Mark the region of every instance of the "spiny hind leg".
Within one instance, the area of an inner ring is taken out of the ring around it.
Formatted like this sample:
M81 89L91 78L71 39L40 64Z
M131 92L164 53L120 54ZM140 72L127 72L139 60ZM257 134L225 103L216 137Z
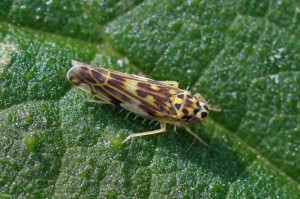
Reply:
M166 131L166 123L160 123L161 128L156 130L146 132L136 133L129 135L126 139L122 141L122 144L126 142L130 139L137 137L145 136L150 135L161 133Z
M194 132L189 128L191 127L184 127L188 133L190 133L192 135L203 144L209 148L211 147L201 138Z
M112 106L112 103L111 103L109 98L106 96L102 94L99 93L95 95L94 94L93 99L86 99L85 102L88 102L102 104L111 104ZM95 98L97 99L94 99Z
M179 83L175 81L159 81L162 83L166 85L171 86L178 88L179 87Z
M112 106L112 103L111 103L109 98L107 96L100 94L96 94L98 95L94 97L97 99L87 99L84 101L88 102L102 104L111 104Z

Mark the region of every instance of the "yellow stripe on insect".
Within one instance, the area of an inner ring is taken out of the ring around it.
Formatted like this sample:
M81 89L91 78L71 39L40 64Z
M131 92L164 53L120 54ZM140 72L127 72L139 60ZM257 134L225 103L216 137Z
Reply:
M124 143L132 138L155 134L165 132L167 124L172 124L176 126L181 126L198 140L205 145L208 146L199 136L190 129L189 125L195 123L199 123L206 119L209 113L209 110L221 111L218 109L211 108L203 97L199 94L194 95L189 91L178 88L178 82L172 81L158 81L135 75L122 73L120 72L84 64L76 61L72 61L72 66L67 73L67 77L70 82L79 88L89 93L97 98L97 100L89 100L90 102L94 102L102 104L110 104L127 110L140 116L160 122L160 129L146 132L130 134L122 143Z

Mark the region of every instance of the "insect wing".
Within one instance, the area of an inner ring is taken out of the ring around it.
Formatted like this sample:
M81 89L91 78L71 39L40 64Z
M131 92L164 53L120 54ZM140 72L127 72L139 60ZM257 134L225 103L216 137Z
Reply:
M154 118L158 117L165 118L176 118L177 114L169 98L170 96L181 92L181 90L164 84L161 82L150 79L140 76L127 74L111 70L95 67L77 62L73 62L73 66L68 73L68 78L73 84L97 97L102 101L117 106L122 107L130 111L139 115L146 116Z

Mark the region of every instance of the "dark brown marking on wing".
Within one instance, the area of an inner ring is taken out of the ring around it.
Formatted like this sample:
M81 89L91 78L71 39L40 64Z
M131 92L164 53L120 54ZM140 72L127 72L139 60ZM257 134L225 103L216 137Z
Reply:
M137 94L132 93L124 88L125 85L122 82L109 80L107 82L109 85L117 90L116 92L120 92L125 94L130 98L134 99L140 102L139 107L144 111L150 115L150 114L153 116L158 116L158 115L154 113L158 112L163 113L166 115L174 115L176 114L175 110L174 112L170 112L164 104L161 103L164 102L165 98L163 98L147 91L145 91L145 88L149 88L153 90L150 84L144 83L141 82L142 85L144 89L143 90L145 93L151 95L157 101L156 105L160 104L159 105L161 106L154 106L141 98L142 97L135 95Z
M161 111L168 111L164 108L166 108L165 105L165 100L167 99L161 98L161 97L156 95L152 95L154 99L154 103L159 107Z
M168 97L163 97L160 95L158 95L162 93L158 92L156 93L158 94L154 94L154 93L139 89L136 90L136 91L139 97L140 97L144 98L148 96L148 95L153 97L155 105L158 107L160 112L164 112L164 113L170 112L170 113L168 114L171 115L175 114L175 110L172 111L174 112L171 112L170 111L170 109L168 110L165 103L166 103L166 101L170 98Z
M147 84L152 84L165 86L164 84L158 81L144 77L145 76L140 76L132 74L128 74L117 71L112 70L108 70L111 74L113 73L117 75L119 75L125 79L132 80L139 82L143 82Z
M81 67L75 72L71 74L73 75L68 77L68 78L75 86L79 86L79 88L81 84L87 84L90 88L90 92L93 96L95 93L92 86L91 87L91 82L95 82L94 81L90 75L89 73L89 69L90 68L82 66L84 67ZM85 79L86 78L88 79Z
M169 93L169 87L165 86L157 86L158 88L158 92L161 93L166 94L164 93Z
M146 104L148 103L141 103L139 106L141 109L151 116L157 116L157 115L156 111L151 108Z
M89 71L90 68L85 66L81 66L80 69L84 71Z
M118 81L125 82L126 80L124 77L115 73L112 73L111 71L110 76L110 77Z
M93 86L96 91L106 96L108 96L106 92L103 90L102 86L98 85L95 85Z
M148 95L153 97L153 98L155 102L154 102L157 106L160 105L164 105L166 100L168 100L168 97L162 97L166 95L161 95L161 93L160 92L156 92L156 94L153 93L145 90L139 89L137 89L136 92L139 97L146 98Z
M147 92L148 95L155 95L160 96L165 99L167 99L169 96L171 90L172 92L172 94L181 93L183 90L176 88L168 86L158 81L153 80L145 78L141 79L137 76L133 75L132 76L126 77L126 79L130 79L136 81L136 89L143 90L141 91ZM127 73L126 75L128 75Z
M73 82L80 86L80 84L84 83L89 85L92 88L87 90L93 95L97 95L97 93L107 97L111 103L117 106L124 102L132 104L139 107L148 114L155 117L168 117L173 119L177 114L173 106L167 106L166 102L167 103L172 103L169 101L169 91L171 88L173 92L181 92L181 90L169 87L157 81L133 75L124 74L119 72L104 69L95 67L90 67L82 66L83 70L82 68L75 76L69 77L70 81L73 79ZM136 89L132 89L127 90L126 84L126 80L130 80L129 79L137 82L135 87ZM143 99L142 96L148 97L148 95L153 96L154 101L150 103L151 102L146 101L149 99ZM141 91L139 96L135 90L138 89Z
M89 90L92 95L97 95L97 92L109 98L112 104L119 106L123 102L129 103L133 103L140 107L144 111L150 115L158 117L168 117L173 118L177 114L174 108L166 106L167 101L169 98L168 94L170 88L168 88L163 84L157 81L145 78L139 78L138 76L125 74L122 73L95 67L87 67L83 66L80 72L84 74L73 75L73 77L69 77L71 82L73 78L73 83L78 86L82 83L88 84L92 88ZM137 85L136 88L141 90L140 96L136 94L136 90L126 90L126 80L129 79L137 81ZM149 95L153 96L154 101L155 105L153 105L146 100L141 97ZM180 90L178 88L178 93Z
M106 77L102 74L99 72L101 71L91 70L91 73L93 77L96 81L97 83L104 84L106 80Z
M97 92L108 97L111 103L118 107L120 107L120 105L121 101L115 97L122 97L125 101L126 97L128 101L128 98L125 96L120 96L119 93L116 93L116 91L114 89L107 85L100 85L102 86L95 85L94 87ZM119 94L117 95L115 94Z
M143 98L147 97L148 94L146 94L148 93L140 89L136 89L136 92L138 96Z
M79 71L78 76L81 76L77 79L79 79L85 82L92 84L97 84L97 82L93 77L90 72L90 70L86 67L81 67Z
M146 98L148 95L153 97L155 105L156 105L159 111L165 113L169 115L175 115L176 113L176 112L173 107L172 107L168 109L166 105L166 101L169 100L169 97L162 97L161 95L157 95L150 92L144 91L146 90L137 89L136 91L139 97ZM156 93L160 94L162 93L158 92ZM170 101L169 103L171 103Z
M152 88L151 84L149 83L142 82L138 82L137 85L142 90L146 91L150 93L155 93L164 94L169 93L169 87L164 85L161 85L161 83L156 81L152 81L155 83L153 83L156 87L157 88Z
M108 79L107 82L107 84L111 86L119 89L123 91L125 90L125 84L123 82L117 81L114 79Z
M92 68L92 69L100 73L101 74L105 75L106 77L109 73L108 70L96 67Z
M110 79L107 81L107 85L103 85L103 88L109 93L111 97L109 98L115 98L118 102L118 107L120 103L121 102L125 102L130 103L131 101L131 100L128 96L126 92L125 93L124 84L121 82L117 81L114 79Z
M127 90L125 89L124 88L125 85L121 82L118 81L108 80L107 83L109 85L114 89L114 93L111 94L115 95L117 93L124 93L128 96L132 98L142 102L145 106L142 106L144 107L146 106L150 108L149 109L157 110L158 111L157 107L154 106L141 99ZM124 100L124 102L129 102L131 100L128 97L126 98L130 100L128 101L129 100Z
M139 88L143 88L143 89L151 91L149 90L154 91L155 91L155 90L151 88L151 84L146 83L142 82L138 82L137 85Z
M108 96L111 102L112 103L116 106L120 107L120 105L121 101L115 97L122 97L119 95L122 95L113 88L107 85L103 85L103 88L105 91L106 96ZM120 99L124 99L126 98L122 98Z

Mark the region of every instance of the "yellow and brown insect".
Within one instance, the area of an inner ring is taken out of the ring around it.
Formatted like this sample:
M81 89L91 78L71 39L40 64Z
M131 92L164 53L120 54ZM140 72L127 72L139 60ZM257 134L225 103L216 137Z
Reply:
M218 111L218 109L212 109L200 94L193 95L191 92L184 90L178 88L178 82L172 81L157 81L140 76L122 73L117 71L106 69L85 64L76 61L72 61L72 66L67 73L67 77L72 84L96 97L99 100L89 100L90 102L94 102L102 104L110 104L127 110L140 116L160 122L160 129L146 132L130 134L122 143L127 141L132 138L137 137L161 133L166 131L166 125L171 124L184 127L188 132L205 145L208 146L199 136L190 129L189 125L193 123L199 123L207 118L210 109L213 110Z

